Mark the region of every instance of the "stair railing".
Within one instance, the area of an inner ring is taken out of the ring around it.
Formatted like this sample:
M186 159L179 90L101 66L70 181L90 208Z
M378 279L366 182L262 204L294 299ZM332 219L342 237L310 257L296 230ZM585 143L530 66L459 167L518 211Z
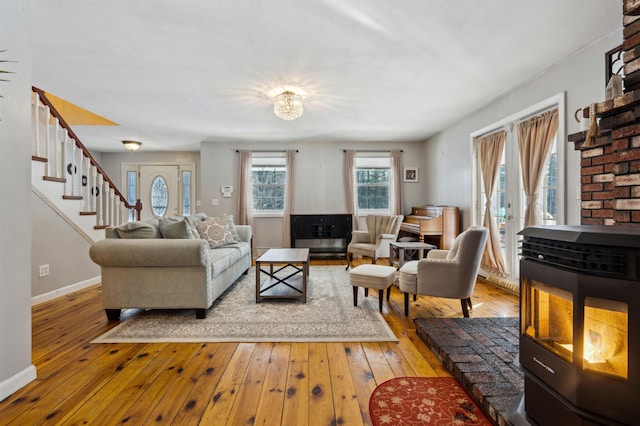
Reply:
M79 215L96 215L95 229L118 225L131 220L140 220L142 204L139 198L132 205L107 175L60 114L47 98L45 92L32 86L33 94L32 110L33 118L33 161L45 162L45 171L44 180L61 182L65 185L63 199L82 200L82 209Z

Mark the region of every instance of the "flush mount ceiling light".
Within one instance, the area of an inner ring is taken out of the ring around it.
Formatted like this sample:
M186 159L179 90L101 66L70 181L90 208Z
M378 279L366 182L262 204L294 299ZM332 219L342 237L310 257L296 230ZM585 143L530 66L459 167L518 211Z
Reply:
M122 142L125 148L130 151L134 151L138 150L141 146L141 142L130 140L124 140Z
M290 121L299 118L303 112L303 105L301 96L289 90L286 90L274 97L274 112L276 116L284 120Z

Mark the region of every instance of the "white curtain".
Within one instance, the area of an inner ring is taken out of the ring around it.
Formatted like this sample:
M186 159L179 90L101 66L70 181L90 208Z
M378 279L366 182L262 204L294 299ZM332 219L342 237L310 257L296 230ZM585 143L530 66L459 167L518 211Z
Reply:
M294 187L294 166L295 150L286 150L286 171L285 194L285 198L283 220L283 236L282 247L291 247L290 215L292 210Z

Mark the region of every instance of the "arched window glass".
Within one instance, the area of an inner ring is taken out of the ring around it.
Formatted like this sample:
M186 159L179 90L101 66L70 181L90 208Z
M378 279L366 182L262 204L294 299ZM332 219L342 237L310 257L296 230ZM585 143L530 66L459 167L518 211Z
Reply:
M155 216L163 217L167 210L168 201L167 184L165 180L162 176L157 176L153 181L151 188L152 211Z

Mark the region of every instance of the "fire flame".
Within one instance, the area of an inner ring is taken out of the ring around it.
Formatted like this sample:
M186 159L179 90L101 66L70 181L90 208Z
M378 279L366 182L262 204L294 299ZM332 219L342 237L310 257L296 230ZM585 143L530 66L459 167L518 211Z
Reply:
M606 362L602 352L603 346L603 342L602 335L593 330L589 329L585 334L584 347L584 359L591 363L602 363Z

